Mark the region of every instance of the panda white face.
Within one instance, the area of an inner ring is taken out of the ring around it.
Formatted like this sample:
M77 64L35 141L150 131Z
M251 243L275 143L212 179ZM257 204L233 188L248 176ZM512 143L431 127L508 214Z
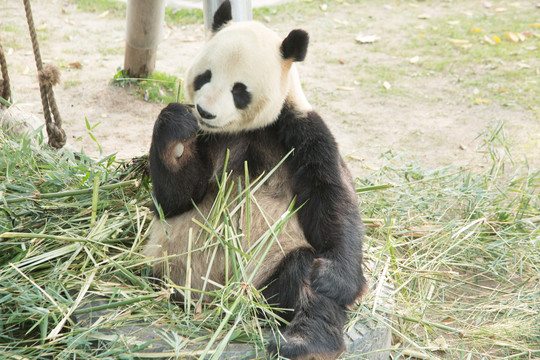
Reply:
M264 127L277 119L291 85L290 72L293 60L283 58L280 47L282 42L275 33L257 22L242 22L229 25L216 33L206 44L188 71L186 78L186 93L195 106L195 114L199 121L201 128L209 132L236 132Z

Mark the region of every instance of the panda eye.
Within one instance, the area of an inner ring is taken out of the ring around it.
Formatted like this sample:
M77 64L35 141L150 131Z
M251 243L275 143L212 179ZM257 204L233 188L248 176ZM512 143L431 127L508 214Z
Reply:
M233 94L237 94L239 95L244 92L246 92L247 88L245 84L241 83L235 83L232 90Z
M231 91L233 96L233 98L235 105L238 109L245 109L250 103L252 98L251 94L247 91L247 87L245 84L241 83L235 83Z
M206 70L205 72L197 76L194 81L194 90L197 91L201 89L206 83L209 83L212 77L212 74L210 70Z

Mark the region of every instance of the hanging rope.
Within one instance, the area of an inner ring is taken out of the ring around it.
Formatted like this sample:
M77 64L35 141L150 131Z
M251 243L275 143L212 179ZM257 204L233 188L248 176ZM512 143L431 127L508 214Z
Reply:
M4 51L0 40L0 69L2 77L0 80L0 96L7 101L10 102L11 95L10 80L9 80L7 64ZM0 106L2 106L2 103L0 103Z
M49 145L58 149L64 146L66 142L66 136L64 130L61 128L62 124L62 120L60 116L54 96L52 87L59 82L60 76L59 70L55 65L48 64L44 67L42 63L41 57L30 4L30 0L23 0L35 59L38 72L38 77L43 108L47 132L49 140Z

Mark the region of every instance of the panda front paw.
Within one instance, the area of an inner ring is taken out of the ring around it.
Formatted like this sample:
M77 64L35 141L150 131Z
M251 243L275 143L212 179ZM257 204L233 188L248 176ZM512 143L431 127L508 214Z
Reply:
M161 112L154 126L150 152L152 158L158 157L160 162L171 172L177 172L194 152L196 135L199 129L197 121L190 108L185 105L178 103L169 103Z
M153 143L161 144L168 141L179 141L183 142L195 136L199 128L196 118L189 107L183 104L174 102L168 104L160 113L153 128Z

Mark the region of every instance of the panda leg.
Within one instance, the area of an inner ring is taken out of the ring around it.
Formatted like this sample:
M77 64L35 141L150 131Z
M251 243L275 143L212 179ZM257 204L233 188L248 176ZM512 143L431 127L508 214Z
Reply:
M310 359L325 360L336 359L345 349L345 344L343 338L343 329L346 319L346 313L341 307L331 300L320 295L316 294L307 298L308 304L296 310L293 320L284 332L277 351L280 356L291 359Z
M272 342L268 347L269 353L292 359L336 359L345 349L343 338L343 328L346 321L346 313L344 308L331 299L312 290L310 285L309 276L314 257L312 249L299 249L288 254L280 265L276 276L263 292L271 304L277 302L279 307L284 308L294 309L294 313L288 312L281 314L283 318L290 321L290 325L286 328L278 342Z

